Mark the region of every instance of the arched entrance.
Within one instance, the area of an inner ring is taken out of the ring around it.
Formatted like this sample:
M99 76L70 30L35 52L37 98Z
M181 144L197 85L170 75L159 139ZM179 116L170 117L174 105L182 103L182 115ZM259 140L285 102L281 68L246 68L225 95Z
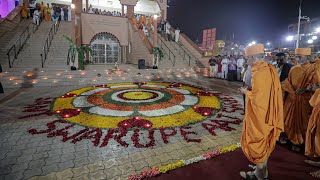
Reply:
M91 41L90 45L93 51L92 57L90 57L90 63L95 64L113 64L118 63L118 65L121 61L121 47L118 39L113 35L109 33L104 32L96 35L94 37Z

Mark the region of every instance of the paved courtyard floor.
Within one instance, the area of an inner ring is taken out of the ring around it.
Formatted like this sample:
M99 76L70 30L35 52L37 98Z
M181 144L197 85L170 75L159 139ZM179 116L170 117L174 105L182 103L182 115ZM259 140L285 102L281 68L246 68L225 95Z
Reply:
M240 87L240 83L211 79L204 77L173 77L162 79L162 74L157 74L158 78L147 80L140 80L136 77L116 80L102 81L100 85L93 86L89 83L75 86L36 87L23 89L12 89L0 98L0 179L123 179L141 177L141 172L150 169L162 172L205 159L220 153L236 148L240 140L243 115L242 95L238 94L236 89Z

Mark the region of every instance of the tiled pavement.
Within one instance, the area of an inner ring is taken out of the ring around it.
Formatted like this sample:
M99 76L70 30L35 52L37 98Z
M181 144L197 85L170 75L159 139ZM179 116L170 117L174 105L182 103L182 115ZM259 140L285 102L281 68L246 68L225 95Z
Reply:
M188 159L212 150L221 148L225 146L239 142L241 133L242 124L238 125L229 125L237 130L231 131L224 131L220 130L216 131L217 136L213 136L199 124L192 125L193 131L198 132L196 136L190 136L202 139L201 143L189 143L184 140L182 136L174 136L170 137L169 143L165 144L161 138L159 131L155 131L155 136L156 146L149 148L135 148L130 140L133 132L129 132L122 140L129 143L129 147L122 147L115 141L110 141L107 147L93 146L91 140L85 139L74 144L69 141L65 142L61 141L61 137L56 137L48 138L46 134L31 134L27 131L32 128L33 129L43 130L47 129L46 124L56 119L55 117L45 115L23 119L17 119L26 114L22 112L24 106L33 103L35 99L46 97L58 97L69 91L80 88L77 86L66 86L64 87L49 87L22 89L20 93L12 97L8 98L0 104L0 112L1 116L0 125L0 179L111 179L122 179L126 178L131 174L140 172L144 169L165 165L175 162L180 159ZM176 77L172 77L172 81L198 85L210 88L217 91L221 91L229 95L242 102L241 96L237 92L238 84L225 81L204 78ZM139 139L141 144L146 144L150 141L147 137L147 132L141 131L143 138ZM76 126L68 130L71 134L80 131L84 127ZM105 135L107 130L102 130ZM240 112L236 116L241 117Z

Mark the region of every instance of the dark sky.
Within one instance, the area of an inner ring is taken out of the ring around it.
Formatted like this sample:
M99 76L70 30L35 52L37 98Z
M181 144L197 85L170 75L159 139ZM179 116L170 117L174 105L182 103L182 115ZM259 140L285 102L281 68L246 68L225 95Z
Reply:
M202 30L208 28L217 28L217 39L229 40L234 32L235 39L245 44L253 40L263 43L267 41L273 42L285 37L287 34L287 28L288 24L297 22L298 18L298 14L299 0L170 0L168 11L168 19L174 27L178 27L192 39L195 40L202 40ZM311 18L320 16L320 0L303 0L302 7L302 15L311 17Z

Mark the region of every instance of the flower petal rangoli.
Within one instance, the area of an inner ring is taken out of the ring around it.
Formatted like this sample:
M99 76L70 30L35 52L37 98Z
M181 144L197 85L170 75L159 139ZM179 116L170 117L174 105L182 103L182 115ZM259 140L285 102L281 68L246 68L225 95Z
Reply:
M153 128L161 128L185 126L191 124L203 121L210 115L215 114L216 110L222 109L219 99L215 96L207 92L200 88L178 83L163 83L159 84L150 82L152 83L121 83L81 89L67 93L77 95L57 98L53 104L52 109L56 110L71 109L82 109L81 113L77 116L63 117L58 114L59 118L69 122L93 128L105 128L109 129L118 128L122 121L131 119L137 116L151 123ZM204 111L200 113L192 107L204 108ZM91 121L83 121L84 117L89 120Z

